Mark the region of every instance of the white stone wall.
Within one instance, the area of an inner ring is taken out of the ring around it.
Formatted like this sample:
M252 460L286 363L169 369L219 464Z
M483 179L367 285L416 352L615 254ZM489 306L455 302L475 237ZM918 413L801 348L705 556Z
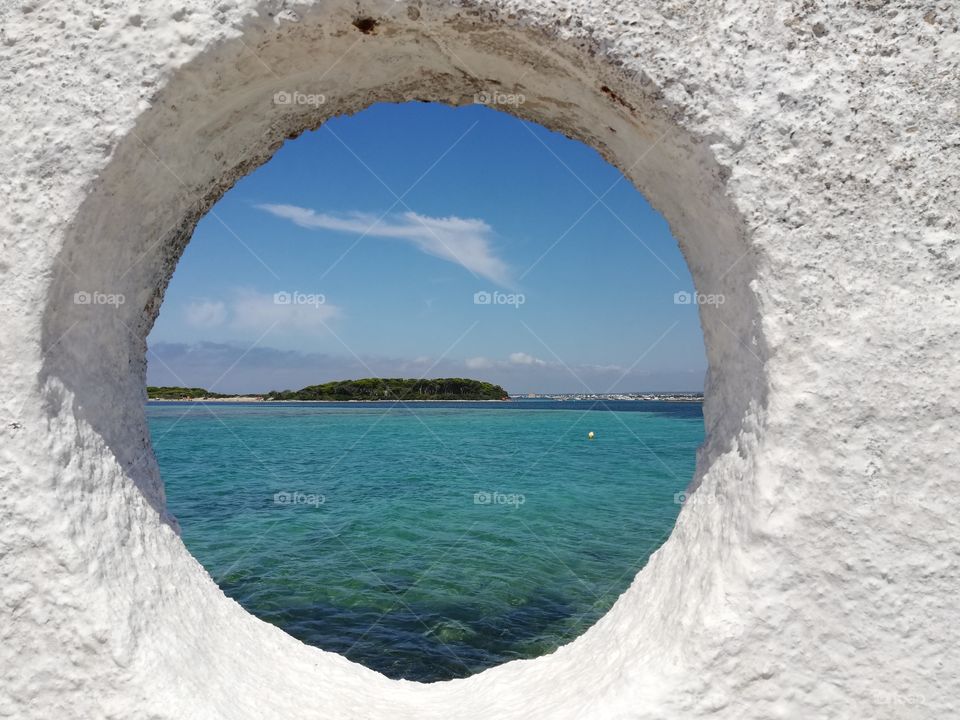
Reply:
M207 2L23 0L0 8L0 386L0 640L0 716L23 718L834 718L942 718L960 715L960 527L956 487L959 337L957 188L960 174L960 23L956 3L860 0L846 2L541 0L459 4L433 1ZM143 419L144 343L172 271L197 219L233 182L269 157L285 137L378 101L432 100L458 104L495 89L527 96L518 114L589 143L628 175L672 224L701 293L724 292L727 303L700 308L709 361L706 443L700 454L693 495L670 538L605 618L578 640L547 657L508 664L465 680L429 685L395 681L299 642L249 615L223 594L184 548L169 517ZM280 90L325 94L321 107L283 108L271 101ZM123 294L125 304L111 309L73 302L76 292ZM368 34L353 25L359 17L376 21Z

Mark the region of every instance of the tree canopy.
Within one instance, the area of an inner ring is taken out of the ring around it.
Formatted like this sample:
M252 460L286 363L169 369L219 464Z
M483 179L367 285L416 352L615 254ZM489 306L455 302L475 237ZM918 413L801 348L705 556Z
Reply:
M164 399L169 400L186 399L209 398L218 398L235 397L233 396L209 391L203 388L196 387L192 388L172 386L147 386L147 391L148 399Z
M266 400L338 400L342 401L359 400L500 400L508 399L508 393L501 386L486 382L462 378L410 379L397 378L367 378L363 379L338 381L306 387L296 391L273 391L264 396Z

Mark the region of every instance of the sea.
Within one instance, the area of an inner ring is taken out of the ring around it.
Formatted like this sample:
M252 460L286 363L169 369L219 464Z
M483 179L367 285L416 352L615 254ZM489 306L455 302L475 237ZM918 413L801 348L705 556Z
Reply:
M538 657L574 640L605 614L672 530L694 470L696 450L705 437L701 404L693 402L512 400L502 402L262 403L149 402L147 412L152 441L166 489L168 508L179 521L184 543L223 591L252 614L305 643L346 656L392 678L429 682L464 677L513 659Z

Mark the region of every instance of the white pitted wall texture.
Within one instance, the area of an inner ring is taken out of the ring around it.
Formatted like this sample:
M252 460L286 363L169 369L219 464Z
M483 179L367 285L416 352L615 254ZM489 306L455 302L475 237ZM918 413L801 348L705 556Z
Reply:
M0 277L0 408L0 717L31 718L940 718L960 716L960 529L958 501L958 186L960 177L960 19L954 2L746 2L605 2L598 0L479 3L406 2L84 2L4 2L0 22ZM693 494L672 535L606 617L577 641L542 659L510 663L467 679L431 685L391 681L340 657L304 646L228 601L182 545L164 500L143 417L144 343L170 275L197 218L236 180L269 157L284 138L376 101L431 100L459 104L496 89L528 96L516 113L589 143L626 173L671 222L701 293L723 292L729 302L700 310L709 355L707 442L700 453ZM278 108L271 99L278 90L324 93L323 108ZM72 302L75 292L123 293L126 303L110 310Z

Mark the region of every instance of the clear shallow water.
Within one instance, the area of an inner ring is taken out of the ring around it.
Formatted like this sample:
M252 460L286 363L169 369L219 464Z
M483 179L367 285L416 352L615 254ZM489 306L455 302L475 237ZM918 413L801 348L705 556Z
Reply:
M465 676L509 660L542 655L577 637L605 613L671 531L680 507L673 497L689 483L704 430L699 403L518 401L508 403L248 404L150 403L147 412L154 447L166 486L168 505L181 524L185 544L227 594L253 614L307 643L339 653L394 678L433 681Z

